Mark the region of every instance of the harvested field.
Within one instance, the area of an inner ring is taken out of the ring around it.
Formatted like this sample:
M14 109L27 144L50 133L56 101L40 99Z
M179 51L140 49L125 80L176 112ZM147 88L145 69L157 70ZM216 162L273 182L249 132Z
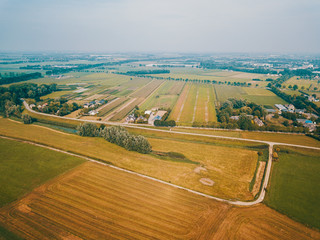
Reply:
M194 84L190 86L190 89L183 108L181 114L181 116L179 120L179 124L191 125L192 123L193 116L195 105L196 98L197 94L197 85Z
M179 162L168 160L159 159L149 154L141 154L132 151L128 151L123 148L108 142L101 138L82 137L71 134L61 134L55 131L50 131L31 125L26 125L14 123L0 118L0 134L21 138L34 141L65 150L110 162L117 166L134 171L185 187L189 188L212 195L230 199L239 198L237 199L248 200L252 199L252 195L249 190L249 184L254 174L256 166L257 156L256 152L249 149L245 149L219 146L189 142L188 140L200 142L202 138L190 136L190 138L183 137L182 141L149 138L150 143L155 151L168 152L172 151L184 153L187 158L195 162L200 162L208 169L207 173L202 171L202 174L209 174L207 175L199 175L194 172L194 168L198 165L185 162ZM203 185L198 181L202 177L209 177L217 183L211 188ZM146 132L145 130L132 132L140 135ZM170 136L170 133L165 133L159 138ZM212 139L207 139L215 143L219 143L219 141ZM236 146L237 142L231 142Z
M170 115L169 114L169 119L172 120L179 121L181 114L182 110L183 110L187 95L190 88L190 85L186 84L181 94Z
M183 82L167 81L151 95L150 96L140 107L142 109L151 109L156 107L157 108L170 108L172 109L178 98L182 90L185 83Z
M193 122L203 123L204 122L215 122L216 120L215 107L214 105L215 101L213 90L211 85L200 85L198 88L199 95L198 96L194 121Z
M100 109L98 115L96 116L100 117L103 117L107 115L109 113L115 109L119 107L123 104L128 100L128 98L123 97L113 100L110 102L106 104Z
M117 110L113 116L109 118L109 120L114 121L119 121L125 118L132 110L136 106L144 100L143 98L134 98L130 100L125 104L125 105Z
M153 80L153 81L149 83L142 88L138 90L130 95L131 97L140 98L145 98L149 96L154 91L163 83L163 81L157 80Z
M212 200L144 178L94 163L85 163L71 172L61 176L37 189L19 201L0 209L0 221L10 230L28 239L52 239L56 238L70 239L207 239L319 239L320 233L310 229L262 205L246 208L238 208Z

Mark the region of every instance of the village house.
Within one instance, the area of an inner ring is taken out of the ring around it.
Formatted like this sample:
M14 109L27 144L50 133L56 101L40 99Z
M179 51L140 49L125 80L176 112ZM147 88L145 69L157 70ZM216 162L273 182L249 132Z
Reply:
M127 116L126 121L126 122L130 123L134 123L136 119L134 115L135 114L131 114Z
M281 114L283 112L289 111L288 110L284 105L280 104L275 104L275 107L279 110L279 114Z
M289 112L293 113L295 109L295 106L292 104L287 104L289 105L285 105L285 106Z
M254 121L255 124L259 126L259 127L264 126L264 123L262 122L263 121L258 118L255 118Z

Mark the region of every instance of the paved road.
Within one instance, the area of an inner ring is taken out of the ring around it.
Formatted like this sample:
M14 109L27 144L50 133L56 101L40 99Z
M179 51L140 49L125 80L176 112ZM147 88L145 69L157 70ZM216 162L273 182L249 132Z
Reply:
M178 188L183 189L188 191L208 198L230 203L231 204L242 206L249 206L254 205L263 201L265 196L265 191L267 187L271 172L272 161L273 145L281 145L311 149L320 150L320 148L318 147L305 146L301 145L282 143L268 141L249 139L232 137L212 135L195 133L181 132L160 129L150 128L119 123L98 121L93 120L75 119L53 115L37 112L31 109L25 101L23 101L24 105L28 111L32 112L36 114L58 118L78 121L83 122L102 123L110 125L119 125L124 126L130 128L142 129L150 131L164 132L168 133L185 135L200 136L214 138L233 140L242 141L263 143L269 145L269 156L267 164L265 177L259 197L255 200L250 202L237 201L233 201L219 198L215 197L173 184L151 177L141 174L124 169L120 168L97 161L80 155L74 154L69 153L61 150L49 147L39 144L35 144L35 145L48 148L53 150L63 152L72 155L81 157L94 162L112 167L122 171L128 172L134 174L156 181ZM25 141L29 143L31 142Z

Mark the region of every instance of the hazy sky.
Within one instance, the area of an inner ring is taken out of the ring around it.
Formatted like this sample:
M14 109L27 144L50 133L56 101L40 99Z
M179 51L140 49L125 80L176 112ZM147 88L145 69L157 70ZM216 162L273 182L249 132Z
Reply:
M275 52L320 53L320 0L156 0L21 0L0 0L0 50L46 51L80 51L121 52L129 51L193 52Z

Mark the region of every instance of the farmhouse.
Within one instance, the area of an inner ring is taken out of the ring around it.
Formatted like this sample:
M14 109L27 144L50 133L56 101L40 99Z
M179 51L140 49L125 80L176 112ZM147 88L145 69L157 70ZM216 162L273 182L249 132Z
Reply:
M305 109L295 109L295 111L294 112L299 114L303 114L305 111Z
M92 110L87 113L92 116L93 116L97 114L99 112L96 110Z
M240 117L241 116L231 116L229 119L231 120L238 121Z
M130 114L132 115L128 115L126 119L126 122L130 123L134 123L136 119L134 115L135 114Z
M278 112L278 110L272 109L266 109L266 112L269 114L273 114Z
M146 115L151 115L152 111L151 110L147 110L143 113Z
M291 104L287 104L289 105L285 105L285 106L288 110L290 112L294 112L295 108L295 106Z
M288 110L284 105L280 104L275 104L275 107L279 109L279 113L281 114L283 112L288 111Z
M258 118L255 118L254 121L255 124L261 127L262 126L264 126L264 123L262 122L263 121Z

